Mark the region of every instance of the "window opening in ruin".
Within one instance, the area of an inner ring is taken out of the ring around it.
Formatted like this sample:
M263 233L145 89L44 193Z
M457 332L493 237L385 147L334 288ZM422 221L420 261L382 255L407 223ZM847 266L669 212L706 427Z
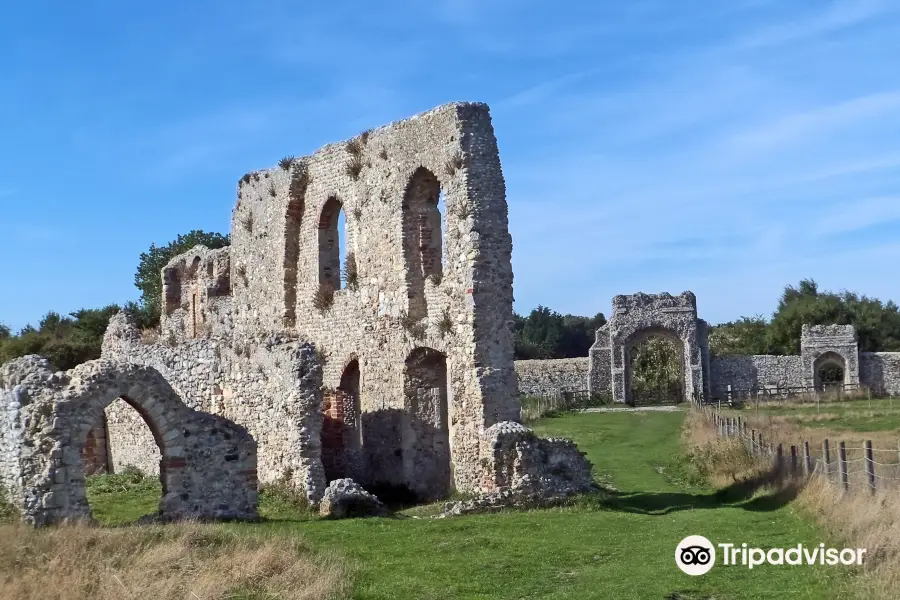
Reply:
M402 232L404 257L407 275L408 315L417 321L428 316L427 300L425 296L426 280L439 284L443 275L442 191L439 180L429 169L421 167L415 171L407 186L402 206L403 214L403 227Z
M319 285L329 286L333 290L341 289L341 276L342 250L339 222L343 224L342 205L336 197L330 197L326 202L321 213L318 226L319 260Z
M343 274L346 273L347 243L349 238L345 212L341 210L338 215L337 228L338 229L339 255L340 262L339 273ZM342 286L345 284L343 277L339 277Z
M361 459L361 411L359 395L360 383L360 370L358 360L354 359L345 367L339 386L333 390L326 390L323 396L323 423L321 435L322 461L326 477L329 482L335 479L356 476Z
M447 246L443 237L443 233L446 224L445 221L447 213L443 189L441 188L439 192L437 206L437 222L439 229L440 256L441 266L441 278L447 267Z
M633 344L626 347L626 370L628 374L625 385L630 386L630 403L634 405L658 405L679 403L685 400L683 344L672 336L657 332L650 332L643 335Z
M821 391L837 390L842 389L845 382L845 362L842 356L834 352L826 352L815 361L815 388Z
M212 278L214 274L214 265L212 261L210 261L207 265L207 276L208 278Z
M164 492L162 483L160 437L153 429L148 419L132 400L122 397L112 402L99 422L91 428L82 444L82 458L88 500L95 517L110 519L120 522L133 522L144 516L157 513ZM123 491L129 498L127 505L121 504ZM116 415L113 420L106 415Z
M408 486L423 500L434 500L445 497L452 491L452 480L448 404L448 381L446 355L430 348L417 348L410 353L405 363L405 389L408 429L403 438L403 451L404 469Z

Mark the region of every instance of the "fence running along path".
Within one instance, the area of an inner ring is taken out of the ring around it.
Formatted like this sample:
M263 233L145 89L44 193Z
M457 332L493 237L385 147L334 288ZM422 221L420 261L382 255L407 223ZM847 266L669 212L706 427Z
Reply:
M773 466L793 475L821 476L844 492L863 489L874 495L878 491L900 487L900 445L894 448L874 448L872 441L865 441L860 445L848 445L846 441L824 439L820 447L813 447L807 440L796 444L787 444L766 438L761 430L749 429L743 417L723 416L716 408L701 408L708 420L714 425L719 436L740 439L753 457L773 460Z

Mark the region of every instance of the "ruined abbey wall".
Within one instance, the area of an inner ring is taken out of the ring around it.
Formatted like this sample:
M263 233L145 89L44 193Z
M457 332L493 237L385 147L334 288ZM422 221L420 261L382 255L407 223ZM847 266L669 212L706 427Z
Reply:
M164 305L159 341L147 345L135 332L108 333L103 355L123 357L158 368L193 405L245 424L260 444L260 475L263 480L287 476L303 487L314 479L299 462L326 464L326 480L350 475L363 483L405 485L425 497L445 495L451 488L473 492L481 482L481 432L495 423L520 419L512 354L512 273L505 187L488 107L482 104L456 103L364 133L354 139L325 146L311 156L285 159L273 168L246 174L239 182L232 218L231 246L216 251L198 247L170 261L162 272ZM322 380L314 391L288 386L290 393L317 394L302 410L319 414L321 424L298 423L282 397L287 392L269 387L291 365L258 343L269 334L311 343ZM114 462L152 466L153 457L138 457L147 439L134 443L140 420L115 406L108 410L109 436ZM297 458L297 435L308 436Z

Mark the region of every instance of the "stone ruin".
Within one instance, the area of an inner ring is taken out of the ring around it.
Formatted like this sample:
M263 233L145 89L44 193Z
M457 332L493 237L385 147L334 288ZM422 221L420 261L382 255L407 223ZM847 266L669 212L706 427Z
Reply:
M28 355L1 366L0 375L0 487L6 490L14 507L20 510L24 521L37 525L91 516L85 493L85 468L80 450L85 447L89 434L103 418L104 410L115 400L129 403L146 423L162 456L158 466L163 491L158 514L165 519L254 519L257 515L256 444L245 429L223 418L189 409L157 371L137 365L100 360L87 362L67 372L54 373L46 359Z
M122 312L112 319L103 341L103 363L137 375L166 392L140 392L135 385L115 384L79 420L79 434L53 433L50 438L69 456L35 482L10 487L47 504L45 487L53 487L62 514L83 514L83 462L93 471L116 471L129 464L170 479L174 456L183 470L197 463L223 483L218 488L198 475L167 483L163 509L166 514L253 515L256 497L239 485L281 481L303 492L311 503L319 504L330 482L350 478L370 489L407 489L423 501L445 498L454 491L473 494L524 489L553 495L590 487L590 467L575 447L518 432L513 444L491 434L521 420L513 359L511 238L508 230L505 186L488 106L476 103L453 103L322 148L310 156L283 159L276 167L246 174L238 182L228 247L212 250L199 246L171 260L162 271L162 316L159 332L140 332ZM181 445L176 456L170 445L189 429L168 431L156 421L173 422L176 413L193 419L192 438L210 439L201 460ZM65 393L50 393L56 377L77 382L90 365L67 375L29 375L29 394L58 403ZM140 398L168 398L149 422ZM231 432L227 450L217 450L210 432L215 421L217 433ZM230 501L221 500L227 485L238 490ZM20 468L13 463L4 470L11 482ZM237 462L231 460L237 440L242 440ZM4 397L11 407L14 393L4 387Z
M900 352L859 352L855 327L851 325L802 325L800 355L711 355L708 340L709 324L697 315L696 296L688 290L677 296L666 293L623 295L614 297L609 322L598 329L588 357L567 359L515 361L520 392L542 396L584 391L596 396L606 396L617 402L631 402L631 366L628 359L631 348L650 336L661 336L673 341L682 351L684 401L727 396L728 389L741 391L775 389L811 390L824 388L820 375L825 366L834 366L844 375L841 384L850 389L860 386L868 387L875 395L900 394Z
M707 324L697 317L696 296L688 290L676 297L666 293L654 295L640 293L628 296L619 294L613 298L613 309L609 321L596 332L596 339L589 352L590 364L589 391L600 394L610 391L614 402L631 402L631 365L628 359L631 349L651 335L662 336L675 342L682 354L685 396L690 399L704 392L704 363L708 361Z

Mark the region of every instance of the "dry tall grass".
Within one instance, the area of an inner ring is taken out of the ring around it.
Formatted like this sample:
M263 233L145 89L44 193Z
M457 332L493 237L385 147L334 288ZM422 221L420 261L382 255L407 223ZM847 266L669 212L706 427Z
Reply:
M167 600L171 599L212 600L251 598L306 600L344 597L348 591L347 579L342 564L333 558L315 557L298 542L289 538L234 533L216 526L194 524L116 528L107 529L82 525L61 526L37 530L17 524L0 526L0 600Z
M850 486L854 488L865 488L868 484L865 469L865 441L871 441L873 446L873 457L879 486L900 488L900 448L898 444L898 433L894 431L857 432L818 426L808 427L805 423L828 421L840 416L833 413L795 415L740 415L745 418L747 430L754 429L765 436L766 441L776 445L781 443L786 451L793 444L801 454L805 442L809 445L811 455L820 460L824 458L823 442L827 439L830 443L831 462L830 467L832 476L836 476L839 447L839 442L845 442ZM854 415L874 419L882 415L876 411L862 411Z
M863 600L895 600L900 597L900 494L897 490L882 491L873 497L863 486L843 495L839 487L816 475L807 480L778 476L769 465L752 458L738 439L719 437L713 424L699 412L693 412L686 421L683 436L691 455L709 457L706 466L710 483L721 486L728 485L735 481L763 478L766 482L761 491L776 492L789 486L802 486L793 504L799 512L813 518L844 547L865 548L867 552L863 570L852 582L852 587L840 591L848 598L854 597Z

